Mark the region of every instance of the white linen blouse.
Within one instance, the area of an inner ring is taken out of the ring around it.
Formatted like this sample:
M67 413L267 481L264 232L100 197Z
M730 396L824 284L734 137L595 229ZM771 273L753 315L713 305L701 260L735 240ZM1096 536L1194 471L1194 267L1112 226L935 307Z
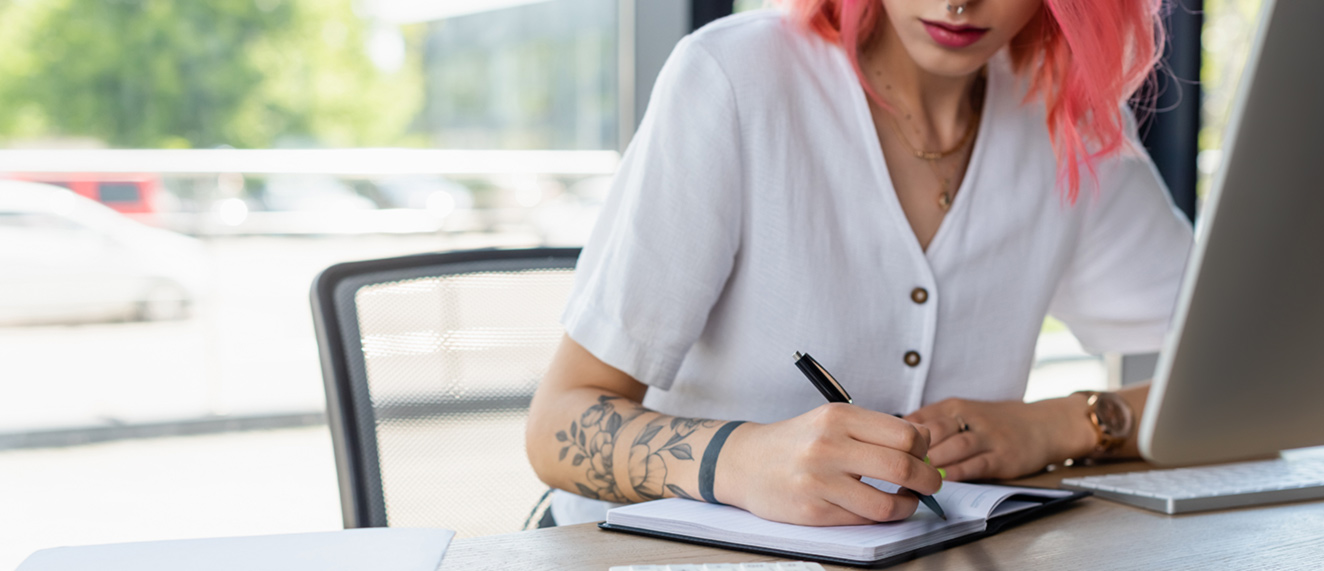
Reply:
M578 263L574 288L562 320L569 335L599 359L650 386L643 405L665 414L771 423L799 415L825 402L792 362L795 351L808 352L834 374L861 407L902 414L949 397L1018 401L1024 394L1042 321L1047 313L1064 321L1089 352L1150 352L1158 350L1168 327L1192 238L1191 228L1173 205L1149 158L1141 152L1111 158L1098 166L1098 188L1083 188L1078 203L1068 204L1056 185L1057 169L1041 101L1025 102L1026 82L1013 74L1004 53L990 61L983 114L967 171L952 206L926 251L920 247L895 194L863 90L842 49L796 27L780 12L764 11L725 17L679 42L657 80L645 117L620 166L603 212ZM600 519L606 504L559 491L552 508L559 524Z

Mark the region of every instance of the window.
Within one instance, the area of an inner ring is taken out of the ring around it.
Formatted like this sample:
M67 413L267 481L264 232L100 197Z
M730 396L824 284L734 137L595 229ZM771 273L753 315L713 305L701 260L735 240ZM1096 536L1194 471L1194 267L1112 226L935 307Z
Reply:
M604 197L607 181L646 97L643 64L659 67L667 50L635 49L655 22L624 22L617 0L233 0L210 2L0 1L0 165L24 165L0 176L0 354L6 373L0 380L0 507L0 568L14 568L30 551L60 543L91 543L192 536L310 531L340 527L337 492L307 294L313 275L335 262L436 250L582 242ZM1205 0L1204 120L1199 168L1206 177L1217 164L1222 129L1262 0ZM1059 323L1045 325L1033 399L1105 382L1101 362L1084 355ZM44 183L51 213L37 214L11 207L24 183ZM39 287L13 280L22 264L39 264L55 278ZM759 7L762 0L738 0L735 10ZM89 291L105 293L95 304L83 303Z
M1199 139L1199 196L1203 197L1221 162L1223 137L1229 119L1232 106L1255 34L1263 0L1203 0L1205 23L1202 45L1203 49L1203 65L1201 73L1202 99L1202 115Z
M476 0L456 3L406 0L240 0L196 3L65 0L57 2L0 2L0 165L23 165L0 176L0 353L7 363L0 412L0 502L11 517L0 523L0 567L13 568L32 550L57 544L339 528L338 496L307 291L316 273L335 262L438 250L579 243L587 235L623 138L617 0ZM12 202L38 203L43 210L10 208Z

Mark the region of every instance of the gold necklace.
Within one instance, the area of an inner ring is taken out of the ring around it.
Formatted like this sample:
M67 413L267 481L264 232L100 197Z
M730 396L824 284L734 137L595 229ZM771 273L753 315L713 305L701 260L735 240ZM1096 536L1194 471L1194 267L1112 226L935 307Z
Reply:
M925 161L939 181L940 191L937 200L937 204L944 213L950 210L953 200L954 189L949 190L956 169L950 174L946 176L940 171L937 162L959 151L963 151L973 138L982 116L982 105L978 105L965 133L960 141L950 149L935 151L926 151L918 149L912 145L898 124L894 115L891 111L884 111L894 132L915 158ZM984 77L982 73L972 92L972 99L981 99Z
M933 151L920 150L913 146L900 128L893 114L887 113L888 117L893 129L910 152L918 159L932 162L949 156L965 148L972 139L978 125L979 113L977 112L970 122L965 133L960 141L955 145L947 150Z
M939 168L938 161L966 148L972 139L980 120L981 112L977 111L961 141L950 149L939 151L925 151L917 149L909 142L891 113L887 113L891 125L898 137L917 159L924 160L930 168L939 182L939 193L937 199L937 205L944 213L950 210L953 200L953 191L950 187L954 172L945 177Z

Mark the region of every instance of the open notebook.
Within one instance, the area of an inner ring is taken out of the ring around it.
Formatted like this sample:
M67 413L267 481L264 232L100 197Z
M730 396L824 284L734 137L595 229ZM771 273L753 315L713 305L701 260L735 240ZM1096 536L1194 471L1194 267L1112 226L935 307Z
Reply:
M985 536L1089 494L1062 490L945 482L942 490L934 495L950 519L944 521L921 505L914 515L903 521L854 526L812 527L767 521L739 508L682 499L664 499L610 509L601 528L754 552L854 565L885 565ZM896 485L865 478L864 482L893 493Z

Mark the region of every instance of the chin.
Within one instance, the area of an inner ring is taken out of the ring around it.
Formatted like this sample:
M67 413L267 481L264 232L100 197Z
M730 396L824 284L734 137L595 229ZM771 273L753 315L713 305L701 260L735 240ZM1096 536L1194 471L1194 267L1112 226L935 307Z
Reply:
M913 57L919 67L932 74L945 77L964 77L979 71L991 59L993 54L955 54L945 49L933 47L927 47L922 54L912 54L919 57Z

